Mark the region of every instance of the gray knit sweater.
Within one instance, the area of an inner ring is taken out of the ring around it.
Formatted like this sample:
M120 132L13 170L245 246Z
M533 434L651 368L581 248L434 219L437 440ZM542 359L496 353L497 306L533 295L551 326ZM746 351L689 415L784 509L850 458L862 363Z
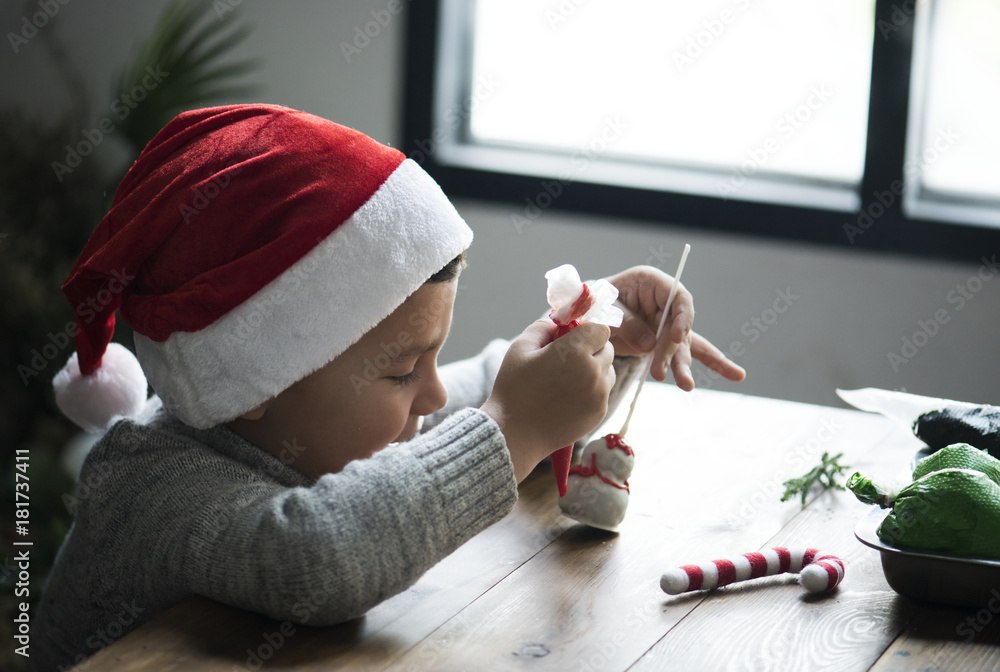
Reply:
M449 405L428 419L422 435L348 464L343 471L311 480L221 425L207 430L192 429L161 409L154 398L145 419L117 422L90 452L80 473L77 515L52 570L35 622L30 661L32 670L44 671L77 664L188 595L197 594L279 619L314 625L334 624L362 615L373 606L412 585L429 568L510 511L518 497L513 469L501 431L493 420L476 408L485 401L508 343L496 340L478 357L441 368L441 377L449 392ZM624 375L616 388L628 383Z

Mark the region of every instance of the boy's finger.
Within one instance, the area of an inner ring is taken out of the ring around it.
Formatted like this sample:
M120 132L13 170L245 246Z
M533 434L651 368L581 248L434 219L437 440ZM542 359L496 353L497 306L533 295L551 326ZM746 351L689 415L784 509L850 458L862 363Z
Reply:
M735 382L739 382L745 379L746 373L744 369L732 361L709 341L696 333L692 332L692 345L691 349L693 357L709 368L720 374L728 380Z
M613 368L613 362L615 354L615 350L613 344L609 341L603 345L601 350L595 355L599 362L603 365L608 366Z
M610 350L610 358L608 362L605 374L606 378L606 382L608 393L612 388L616 379L616 373L613 364L614 350L610 343L608 343L605 348Z
M662 382L666 379L668 370L675 354L681 346L668 339L662 339L655 351L652 369L652 374L655 380Z
M678 291L671 309L671 316L667 318L670 322L669 329L670 339L675 343L682 343L692 330L695 313L692 294L686 290L682 284Z
M654 350L654 379L663 380L672 357L677 348L689 338L693 324L694 314L693 299L690 293L681 285L671 307L669 316ZM662 318L662 313L658 314L657 321ZM657 371L661 373L661 378L655 375Z
M694 380L690 370L691 360L691 353L690 348L686 345L682 345L672 360L671 365L674 380L677 386L685 391L690 391L694 389Z

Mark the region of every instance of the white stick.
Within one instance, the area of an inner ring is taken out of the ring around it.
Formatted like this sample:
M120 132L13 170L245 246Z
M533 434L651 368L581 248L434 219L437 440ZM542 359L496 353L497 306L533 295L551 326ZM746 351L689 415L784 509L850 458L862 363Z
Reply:
M691 248L690 244L686 243L675 275L673 284L656 333L656 342L658 342L666 322L675 297L680 285L680 280L685 264L686 260ZM644 384L645 379L651 372L653 357L652 351L648 356L649 362L644 374L641 378L630 406L629 412L622 428L618 435L623 438L626 434L635 408L638 397Z

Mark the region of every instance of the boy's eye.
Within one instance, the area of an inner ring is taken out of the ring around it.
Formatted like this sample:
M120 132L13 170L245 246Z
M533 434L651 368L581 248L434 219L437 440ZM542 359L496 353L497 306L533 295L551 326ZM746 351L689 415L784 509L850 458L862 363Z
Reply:
M402 376L390 376L389 378L395 385L402 386L408 385L418 379L418 375L415 370Z

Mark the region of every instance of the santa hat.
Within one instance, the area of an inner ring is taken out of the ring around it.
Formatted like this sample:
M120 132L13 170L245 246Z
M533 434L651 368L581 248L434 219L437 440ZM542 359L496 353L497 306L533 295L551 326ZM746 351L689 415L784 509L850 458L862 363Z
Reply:
M331 361L381 321L434 274L469 246L473 234L437 185L415 162L361 133L306 113L271 105L234 105L185 112L174 119L148 144L120 184L112 206L91 237L62 288L76 315L76 351L54 380L57 403L66 415L86 429L101 430L117 417L136 415L146 403L147 378L166 408L187 424L200 429L231 420L253 409ZM139 365L128 350L111 342L117 309L134 331Z

